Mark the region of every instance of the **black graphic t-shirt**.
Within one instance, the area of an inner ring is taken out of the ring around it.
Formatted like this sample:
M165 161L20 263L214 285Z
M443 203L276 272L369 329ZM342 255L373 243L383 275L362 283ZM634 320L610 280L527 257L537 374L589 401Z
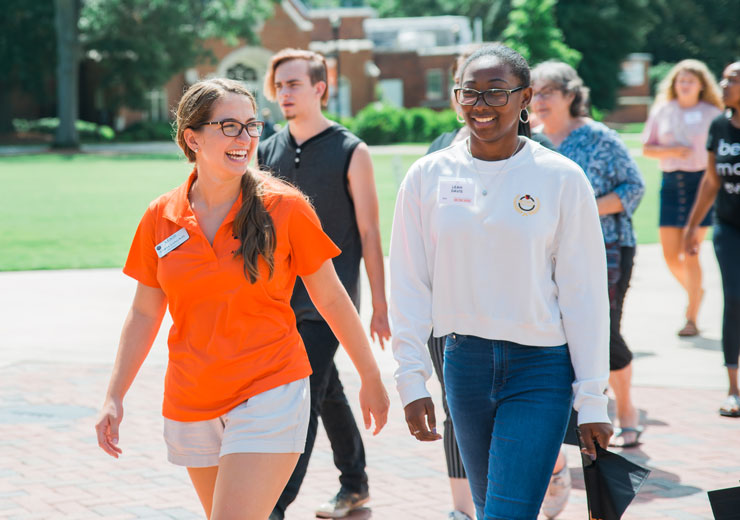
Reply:
M709 130L707 144L708 151L713 152L715 157L715 168L720 180L721 184L716 203L716 216L721 220L740 228L740 128L735 127L725 115L720 115L712 121Z

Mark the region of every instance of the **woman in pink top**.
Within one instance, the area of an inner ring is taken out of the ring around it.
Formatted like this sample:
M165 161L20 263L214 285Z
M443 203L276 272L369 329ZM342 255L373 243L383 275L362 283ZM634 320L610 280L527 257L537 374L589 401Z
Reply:
M688 300L685 326L678 332L678 336L694 336L699 333L696 323L703 292L701 267L697 256L684 255L681 248L682 232L695 199L699 184L707 164L706 138L711 121L721 113L722 105L720 90L712 74L702 62L688 58L676 64L659 86L659 91L644 130L643 139L643 156L658 159L663 175L660 196L660 239L665 260L671 272L687 292ZM702 221L699 240L703 240L711 220L709 215Z

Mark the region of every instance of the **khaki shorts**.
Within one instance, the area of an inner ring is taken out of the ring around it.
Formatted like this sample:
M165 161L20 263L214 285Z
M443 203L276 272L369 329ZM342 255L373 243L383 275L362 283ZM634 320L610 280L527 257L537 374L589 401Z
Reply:
M236 453L304 453L310 409L310 394L309 379L305 378L266 391L250 398L220 417L206 421L183 422L164 418L164 436L168 450L168 460L177 465L191 467L209 467L218 465L221 456Z

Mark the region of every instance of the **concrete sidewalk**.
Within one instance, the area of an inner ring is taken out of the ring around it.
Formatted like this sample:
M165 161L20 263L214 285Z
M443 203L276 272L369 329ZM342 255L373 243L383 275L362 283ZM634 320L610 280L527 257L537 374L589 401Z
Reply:
M96 411L104 395L120 330L136 284L115 270L0 273L0 429L0 518L204 518L184 469L166 463L160 412L164 367L166 362L166 324L126 400L126 417L122 425L121 444L125 456L114 461L97 448L93 427ZM705 490L735 486L740 475L740 460L729 452L737 441L740 421L719 417L717 411L726 387L720 343L721 295L716 263L708 243L701 254L706 273L706 297L700 318L701 338L680 341L674 333L682 326L684 297L664 266L658 246L641 246L625 308L624 333L636 356L634 398L647 427L641 448L624 451L627 456L654 471L624 519L712 519ZM392 378L395 363L388 351L375 350L393 404L389 424L378 437L365 436L372 499L370 509L357 512L351 517L389 520L446 518L450 503L441 443L421 444L409 436ZM338 491L338 481L326 435L320 432L301 495L288 511L288 520L311 519L316 506ZM575 489L561 520L587 519L582 477L575 448L567 448ZM340 353L336 359L351 403L356 406L359 382L345 354ZM428 385L439 406L439 386L433 378ZM368 308L363 307L363 321L369 322ZM364 296L370 295L365 282Z

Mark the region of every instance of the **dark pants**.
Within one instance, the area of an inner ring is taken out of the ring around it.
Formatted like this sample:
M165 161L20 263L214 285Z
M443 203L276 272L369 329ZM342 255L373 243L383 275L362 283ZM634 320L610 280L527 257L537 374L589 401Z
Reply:
M351 492L363 492L368 489L367 476L365 472L365 454L361 436L345 394L333 359L338 346L338 341L326 322L305 320L298 323L297 327L306 348L313 372L310 377L311 407L305 450L299 459L296 467L279 499L274 511L282 518L288 505L295 500L307 470L308 464L315 442L318 426L318 417L320 416L332 448L335 466L342 472L339 478L341 487Z
M624 247L610 248L610 244L607 244L607 259L609 286L610 308L610 371L623 369L629 365L633 357L630 350L621 334L621 322L624 299L628 289L634 263L636 247Z
M713 240L715 252L721 273L724 301L722 336L722 342L725 364L729 368L738 368L738 359L740 351L740 270L738 266L738 258L740 258L740 229L732 225L718 220L714 228Z
M449 409L446 396L446 391L443 374L444 351L446 336L440 337L435 337L431 335L427 344L432 360L434 368L441 386L442 394L442 403L445 414L443 438L448 475L451 478L467 478L458 445L456 440L454 428Z

